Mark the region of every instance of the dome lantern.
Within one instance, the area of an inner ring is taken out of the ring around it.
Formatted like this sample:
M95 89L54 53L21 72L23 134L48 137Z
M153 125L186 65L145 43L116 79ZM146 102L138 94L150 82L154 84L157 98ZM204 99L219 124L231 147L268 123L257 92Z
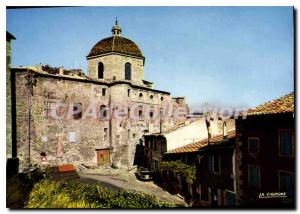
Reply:
M121 27L118 25L118 21L116 17L116 21L115 24L112 28L112 29L113 36L120 36L122 31Z

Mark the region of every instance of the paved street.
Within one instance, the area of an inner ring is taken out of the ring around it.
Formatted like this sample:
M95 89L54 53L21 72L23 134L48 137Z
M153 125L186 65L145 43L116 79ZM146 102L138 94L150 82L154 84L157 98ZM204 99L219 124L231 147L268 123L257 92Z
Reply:
M113 191L117 191L121 189L134 190L149 194L155 195L160 201L170 202L179 206L184 206L186 205L183 200L176 196L172 195L165 191L161 188L156 185L151 181L143 182L145 181L140 181L136 178L135 173L136 170L129 171L118 169L104 168L100 168L102 169L98 169L88 170L83 172L79 172L80 177L80 181L87 183L99 183Z

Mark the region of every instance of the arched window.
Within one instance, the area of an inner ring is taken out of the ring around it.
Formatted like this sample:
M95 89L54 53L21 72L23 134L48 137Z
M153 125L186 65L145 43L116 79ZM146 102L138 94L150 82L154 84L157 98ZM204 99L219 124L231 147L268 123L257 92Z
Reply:
M131 65L128 61L125 65L125 80L131 80Z
M103 63L101 62L99 62L98 67L98 79L103 79L104 67Z

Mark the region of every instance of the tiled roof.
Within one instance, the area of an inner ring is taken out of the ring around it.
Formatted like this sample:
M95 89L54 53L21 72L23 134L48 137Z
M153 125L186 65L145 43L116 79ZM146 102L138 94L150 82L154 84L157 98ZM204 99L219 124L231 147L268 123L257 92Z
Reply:
M182 153L186 153L195 152L202 148L203 148L208 145L208 139L206 139L186 145L172 150L167 152L166 154ZM218 135L214 137L213 136L210 140L210 144L212 145L215 145L223 142L223 135ZM227 134L228 139L234 138L236 134L235 130L231 131L230 130Z
M112 37L106 38L98 42L91 50L87 57L95 56L98 55L106 53L113 52L121 53L135 56L142 57L142 53L137 45L132 41L126 38L119 36L114 36Z
M274 114L292 112L294 112L294 92L289 93L289 94L274 100L268 102L258 106L252 109L249 109L247 115L257 115Z

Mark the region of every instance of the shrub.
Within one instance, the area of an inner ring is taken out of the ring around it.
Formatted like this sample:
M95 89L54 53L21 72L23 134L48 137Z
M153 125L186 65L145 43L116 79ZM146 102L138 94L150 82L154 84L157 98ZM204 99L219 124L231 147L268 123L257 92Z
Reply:
M98 184L83 184L76 181L68 181L70 182L63 181L57 182L45 179L34 185L33 189L30 194L30 197L26 206L28 208L155 208L174 207L172 204L158 201L154 196L134 191L125 191L125 190L115 193L105 188Z
M171 161L169 162L161 162L160 166L160 170L163 172L174 175L176 177L182 177L186 179L189 183L193 183L196 179L196 167L185 164L180 161Z

